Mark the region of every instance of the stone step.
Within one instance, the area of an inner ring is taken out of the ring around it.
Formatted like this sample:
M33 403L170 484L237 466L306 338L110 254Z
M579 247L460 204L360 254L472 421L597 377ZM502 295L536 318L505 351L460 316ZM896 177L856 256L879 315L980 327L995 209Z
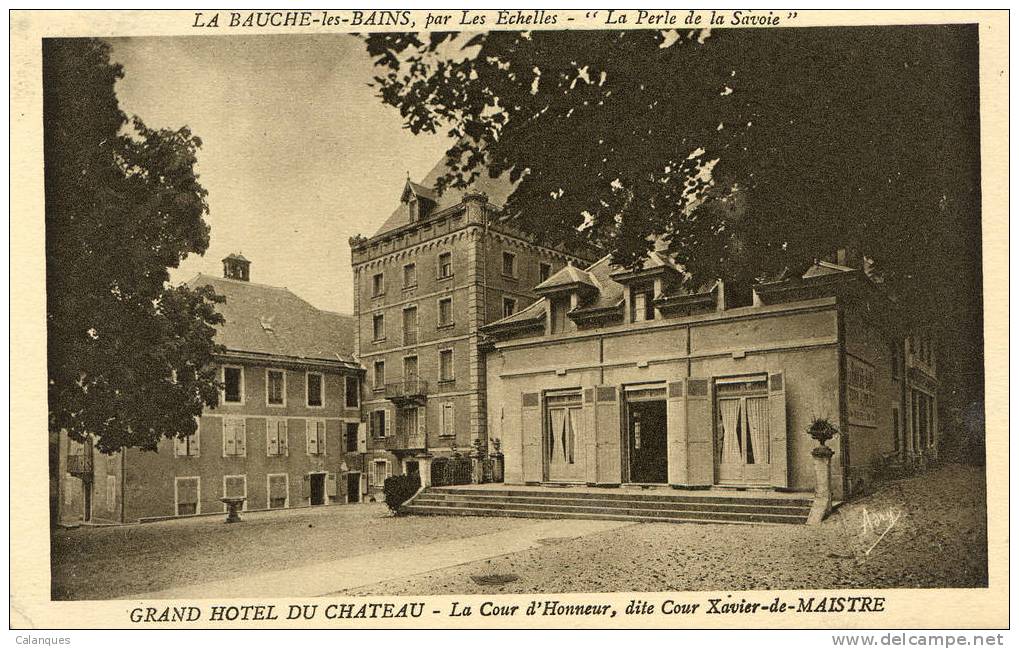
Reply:
M673 494L668 493L627 491L610 491L600 492L564 490L559 492L553 488L541 490L509 489L478 489L441 487L426 489L427 494L446 494L462 496L527 497L606 500L638 500L652 502L676 502L719 503L740 505L791 506L804 506L809 507L812 502L812 496L796 497L741 496L701 492L696 495L679 493Z
M404 507L408 513L423 515L440 515L513 517L555 519L583 519L624 521L711 524L737 524L778 525L792 523L803 524L807 517L793 521L757 520L733 519L723 520L701 517L671 517L659 515L641 514L637 515L616 513L581 513L564 510L556 511L494 509L475 507L443 507L421 506L411 504Z
M501 505L522 505L580 508L593 506L625 509L656 510L679 509L693 511L706 511L738 514L745 513L753 513L779 515L805 516L810 509L810 505L770 505L734 504L714 502L691 501L648 501L640 499L619 499L607 500L513 496L502 497L489 495L481 496L474 495L438 494L427 491L414 500L414 504L437 506L449 505L462 506L497 507Z

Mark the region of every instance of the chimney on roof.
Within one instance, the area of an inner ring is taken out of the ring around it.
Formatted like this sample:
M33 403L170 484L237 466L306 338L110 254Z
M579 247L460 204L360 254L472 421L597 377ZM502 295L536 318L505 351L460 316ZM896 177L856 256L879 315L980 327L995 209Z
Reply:
M250 281L250 261L240 254L231 254L223 259L224 278L245 281Z

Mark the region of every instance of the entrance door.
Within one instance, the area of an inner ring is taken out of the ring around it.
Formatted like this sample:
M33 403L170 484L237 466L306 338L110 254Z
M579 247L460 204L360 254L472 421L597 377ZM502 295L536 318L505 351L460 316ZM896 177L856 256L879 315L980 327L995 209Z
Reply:
M419 462L415 460L408 460L405 465L405 475L409 476L414 475L419 475Z
M583 482L585 477L586 435L581 408L581 393L575 392L551 394L546 397L546 409L545 454L548 480L558 482Z
M361 478L361 472L349 472L347 475L347 503L356 503L360 502L360 495L361 491L360 486Z
M628 422L628 431L629 481L635 483L666 483L668 479L667 450L667 414L666 401L662 400L627 402Z
M720 382L716 384L717 406L715 440L716 476L718 484L747 485L770 485L771 470L769 417L766 376L759 379Z
M326 474L322 473L310 474L310 505L321 505L325 503L325 492Z

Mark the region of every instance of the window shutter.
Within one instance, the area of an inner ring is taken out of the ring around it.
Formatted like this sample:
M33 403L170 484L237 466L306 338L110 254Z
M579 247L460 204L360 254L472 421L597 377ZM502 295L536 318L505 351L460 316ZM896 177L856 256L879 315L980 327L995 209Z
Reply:
M596 432L597 426L595 399L595 389L591 387L583 390L582 415L584 422L584 429L588 433L583 437L586 441L586 482L593 484L598 482L598 448Z
M687 485L710 486L714 481L713 427L711 400L711 381L706 378L687 378L686 383L686 434Z
M678 380L667 384L667 427L668 482L673 485L684 485L688 482L686 412L686 400L683 380Z
M384 412L384 437L392 437L392 422L393 418L390 411L386 410L382 412Z
M224 456L232 456L236 454L236 444L235 437L236 431L235 420L231 419L224 419L223 424L224 450Z
M236 422L236 444L237 454L241 456L246 456L246 420L241 419Z
M334 497L338 496L337 490L338 484L337 478L335 473L328 473L326 477L326 492L328 496Z
M521 393L521 437L523 453L523 478L525 482L541 482L544 478L544 466L541 443L543 430L541 412L541 404L540 393Z
M357 441L357 448L359 453L363 453L367 452L367 425L364 421L358 424Z
M310 475L306 474L303 478L302 494L304 498L310 498Z
M621 482L621 456L620 441L621 419L619 391L615 385L595 386L594 394L595 398L595 415L596 423L594 432L596 446L598 473L597 482L604 484L617 484Z
M289 455L288 442L288 429L287 420L281 419L277 423L278 441L281 455L287 456Z
M201 427L200 422L191 437L190 442L191 455L196 456L196 457L200 455L200 449Z
M280 454L279 437L279 429L277 421L270 420L267 424L266 430L267 444L267 456L276 456Z
M313 422L308 421L305 425L306 429L306 451L308 455L313 455L318 453L317 445L317 432Z
M319 454L326 454L327 447L326 446L326 423L323 421L317 421L316 425L317 449Z
M174 437L174 452L175 456L179 456L186 455L186 447L185 440L179 437Z
M768 402L771 458L771 485L775 487L788 487L788 481L787 456L788 458L786 403L783 372L777 372L769 375L769 385Z

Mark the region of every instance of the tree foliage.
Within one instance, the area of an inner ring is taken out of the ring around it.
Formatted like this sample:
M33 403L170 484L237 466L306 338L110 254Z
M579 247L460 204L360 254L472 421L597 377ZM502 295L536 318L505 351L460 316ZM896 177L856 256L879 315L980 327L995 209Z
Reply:
M45 39L43 46L43 77L49 426L51 432L65 430L76 440L91 434L99 451L111 452L125 446L154 449L160 437L190 435L204 406L217 403L218 389L213 365L215 325L223 321L214 304L222 300L207 288L169 287L168 272L190 254L203 254L209 243L206 194L193 168L201 141L185 127L175 130L149 128L138 118L129 119L119 108L114 85L124 72L111 62L107 43L90 39Z
M870 258L914 320L942 329L948 345L969 353L980 336L980 282L979 141L977 35L973 25L725 30L673 33L643 30L494 32L477 34L371 34L365 41L379 72L374 81L383 102L398 108L411 132L445 132L452 140L449 171L436 188L463 187L480 173L509 174L518 183L506 206L507 214L521 227L560 244L587 237L611 251L619 265L636 265L656 241L664 242L697 282L717 278L743 282L801 268L840 247L858 248Z

